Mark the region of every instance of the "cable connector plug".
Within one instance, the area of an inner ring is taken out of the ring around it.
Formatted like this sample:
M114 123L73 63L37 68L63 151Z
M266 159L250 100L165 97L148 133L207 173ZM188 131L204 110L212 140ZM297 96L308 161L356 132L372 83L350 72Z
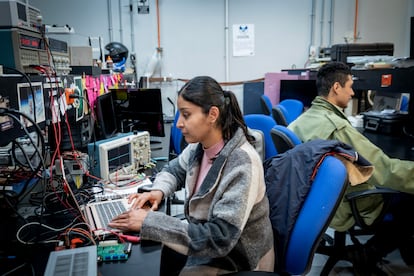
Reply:
M135 236L122 234L117 235L121 238L126 240L132 243L139 243L141 239L139 236Z

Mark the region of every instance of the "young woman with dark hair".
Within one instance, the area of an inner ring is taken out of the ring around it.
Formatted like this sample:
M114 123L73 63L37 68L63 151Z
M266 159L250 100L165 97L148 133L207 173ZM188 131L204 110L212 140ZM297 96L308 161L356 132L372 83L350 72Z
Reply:
M156 177L150 192L134 195L129 198L134 201L132 209L114 219L109 226L123 230L140 231L141 238L160 242L166 247L187 257L180 275L215 275L233 272L250 270L273 271L274 265L273 237L269 216L269 204L266 196L262 162L258 154L248 140L249 135L236 96L231 91L224 91L217 81L208 76L200 76L192 79L183 86L178 93L177 103L180 114L177 124L188 145L178 157L171 161ZM159 212L155 212L162 200L182 187L186 187L184 208L186 222ZM142 207L148 202L152 205L150 211Z

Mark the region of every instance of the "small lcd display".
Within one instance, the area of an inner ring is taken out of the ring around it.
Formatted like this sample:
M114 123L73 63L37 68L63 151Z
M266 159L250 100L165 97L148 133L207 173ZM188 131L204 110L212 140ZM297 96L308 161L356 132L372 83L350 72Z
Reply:
M26 8L24 4L16 2L17 6L18 19L22 21L26 22L27 20Z

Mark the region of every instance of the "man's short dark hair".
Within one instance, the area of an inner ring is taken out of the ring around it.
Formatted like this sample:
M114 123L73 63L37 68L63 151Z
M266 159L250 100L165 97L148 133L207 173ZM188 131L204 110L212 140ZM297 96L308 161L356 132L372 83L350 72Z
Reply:
M344 87L349 75L352 75L351 70L347 64L340 62L330 62L325 64L319 69L317 74L316 85L318 92L319 96L327 96L331 88L335 82L339 82L342 87Z

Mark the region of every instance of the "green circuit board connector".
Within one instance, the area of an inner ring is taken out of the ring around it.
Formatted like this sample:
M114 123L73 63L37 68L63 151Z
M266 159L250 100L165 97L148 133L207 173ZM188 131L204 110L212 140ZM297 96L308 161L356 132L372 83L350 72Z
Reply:
M131 249L131 244L129 243L102 243L101 241L97 247L97 251L98 261L101 262L126 261L128 259Z

